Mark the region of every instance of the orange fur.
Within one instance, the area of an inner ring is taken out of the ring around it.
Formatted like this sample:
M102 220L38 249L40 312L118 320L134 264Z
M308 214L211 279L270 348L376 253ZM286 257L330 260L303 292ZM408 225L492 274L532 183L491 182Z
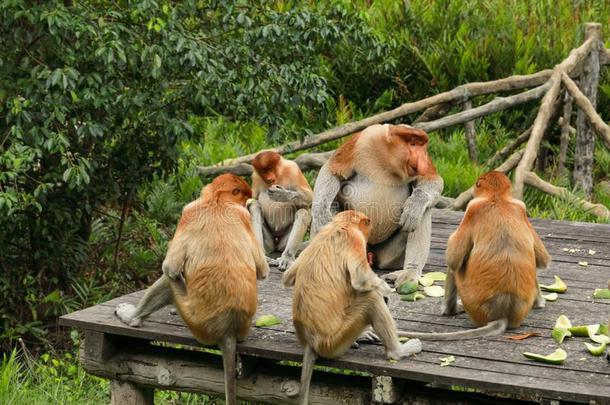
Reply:
M469 205L463 220L459 227L449 239L446 255L448 270L454 272L457 290L466 311L475 324L480 326L501 318L506 318L509 327L518 327L527 315L538 293L536 271L537 267L546 267L550 259L544 246L528 220L522 202L511 199L511 182L503 173L492 171L480 177L476 184L475 198Z
M203 344L216 344L227 335L236 336L238 340L244 340L257 307L256 282L257 274L264 278L268 269L261 249L256 240L245 205L247 199L251 197L251 189L244 180L231 174L225 174L216 178L206 189L199 199L185 207L166 257L166 263L182 265L185 285L181 287L176 281L172 283L175 305L195 337Z
M344 179L350 178L354 170L354 158L356 145L362 133L356 133L340 147L336 151L329 160L329 170L335 175Z

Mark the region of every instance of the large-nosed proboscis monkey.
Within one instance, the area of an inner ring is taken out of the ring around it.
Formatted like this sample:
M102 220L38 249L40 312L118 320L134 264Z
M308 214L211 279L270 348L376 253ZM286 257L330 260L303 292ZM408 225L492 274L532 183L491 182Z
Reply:
M284 271L294 261L298 247L308 230L311 219L310 209L313 197L313 193L306 179L295 162L285 159L278 153L273 151L265 151L256 155L253 161L252 185L254 201L249 202L249 208L257 237L267 253L275 251L283 252L277 261L278 269Z
M395 323L384 300L393 290L373 272L367 261L366 242L370 228L370 220L365 214L350 210L337 214L329 224L322 228L283 276L284 286L294 286L293 297L293 322L298 339L304 347L303 367L301 377L300 403L307 404L309 386L316 357L333 358L343 355L364 330L371 326L385 347L386 356L391 359L398 359L421 351L421 342L415 338L403 344L399 342Z
M446 253L447 273L443 314L452 315L458 312L457 295L461 298L464 309L472 321L479 327L471 330L451 333L422 333L400 332L402 336L417 337L429 340L444 340L465 339L502 334L506 329L519 327L533 306L539 308L544 307L544 300L541 296L537 280L537 270L546 268L551 259L540 238L528 220L524 203L512 197L510 179L504 174L493 170L481 176L474 187L474 199L470 201L461 223L449 239Z
M321 169L315 182L312 209L312 237L329 221L336 212L351 209L363 212L371 219L371 232L368 243L368 247L374 258L374 266L380 269L402 269L389 274L387 279L399 285L406 281L416 281L419 277L428 257L431 237L431 209L443 190L443 180L438 174L427 152L428 136L424 131L406 125L371 125L344 143Z
M185 207L163 263L163 278L170 286L166 290L171 292L176 308L197 340L204 345L218 344L222 350L225 381L226 404L236 404L236 343L246 338L257 307L257 291L256 280L265 278L269 270L262 247L257 241L245 202L253 195L250 186L240 177L230 174L223 174L206 187L200 198Z
M163 264L163 274L153 285L148 288L137 306L126 303L119 304L114 312L120 320L130 326L139 326L147 316L173 301L172 287L170 281L185 273L185 269L205 263L215 263L236 264L240 261L246 261L249 267L255 269L258 278L264 278L269 270L262 247L256 238L246 206L246 201L251 195L250 186L241 178L227 173L216 178L211 183L204 187L199 198L184 207L183 211ZM234 274L232 269L226 274Z

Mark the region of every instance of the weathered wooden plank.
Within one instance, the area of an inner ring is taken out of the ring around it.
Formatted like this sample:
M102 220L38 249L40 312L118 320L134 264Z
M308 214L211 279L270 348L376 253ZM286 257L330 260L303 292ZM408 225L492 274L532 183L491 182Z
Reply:
M120 378L120 382L114 383L123 387L158 387L175 390L224 395L224 377L220 356L205 353L149 346L142 340L141 346L127 348L105 361L89 357L81 351L81 361L86 371L97 376L113 379ZM237 395L241 399L259 402L284 404L297 403L299 369L294 367L283 367L268 363L264 363L249 376L238 380ZM371 379L367 377L321 374L316 372L313 377L310 392L310 403L327 405L336 404L369 404L371 400ZM137 402L115 402L119 404L129 404Z
M154 405L154 391L149 388L145 388L128 381L123 381L111 380L110 383L111 405Z

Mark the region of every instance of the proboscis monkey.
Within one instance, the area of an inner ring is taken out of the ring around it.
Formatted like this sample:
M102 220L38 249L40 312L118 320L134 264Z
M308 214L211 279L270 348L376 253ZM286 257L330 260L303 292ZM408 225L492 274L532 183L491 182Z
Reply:
M363 212L371 219L371 232L368 243L378 269L403 269L389 274L388 279L399 285L406 281L418 280L429 253L431 234L431 209L443 190L443 180L438 174L427 152L428 136L424 131L405 125L373 125L354 135L344 143L321 169L316 180L312 208L312 237L329 221L336 212L351 209Z
M421 351L421 342L415 338L401 345L398 339L395 323L383 299L394 290L373 272L367 261L366 242L370 228L370 221L364 213L348 210L337 214L329 224L322 228L283 276L284 286L294 286L293 299L293 320L297 336L304 348L303 367L301 377L300 402L305 405L308 401L308 392L314 364L317 357L334 358L343 354L370 325L382 341L388 358L396 360Z
M457 294L461 298L465 311L478 328L466 331L447 333L422 333L398 332L402 336L417 337L429 340L450 340L499 335L509 328L518 328L533 306L539 308L544 306L544 300L541 296L537 280L537 269L546 269L551 259L541 240L527 218L525 205L511 196L511 182L505 174L494 170L481 176L475 185L474 199L470 201L462 221L457 229L449 238L446 255L448 269L445 284L445 301L442 314L451 315L458 313Z
M175 258L178 247L184 248L184 243L176 243L175 241L190 237L193 233L192 228L197 225L206 225L199 238L192 238L188 241L190 249L199 249L198 258L208 260L218 256L218 263L235 263L245 257L250 257L254 261L258 278L265 278L268 269L262 248L256 239L249 237L254 234L250 221L250 216L245 207L247 197L251 196L251 189L242 178L229 174L216 177L214 181L203 188L200 198L184 207L183 211L163 265L163 275L151 286L147 289L145 295L136 306L126 303L119 304L115 310L117 317L126 324L136 327L150 314L164 306L172 303L172 290L169 276L175 277L183 266L195 265L191 257L188 262L177 263ZM203 218L212 212L211 206L217 207L220 214L215 218ZM225 204L219 203L226 201L228 196L226 189L233 185L231 192L233 200ZM206 232L213 225L221 231ZM237 222L235 213L244 214ZM211 248L212 244L220 246Z
M275 251L281 251L282 255L277 261L279 271L283 271L294 261L298 246L302 241L308 229L311 219L310 209L313 196L313 192L298 166L295 162L285 159L278 153L273 151L265 151L258 154L253 161L252 185L254 201L250 202L249 208L257 237L268 253Z

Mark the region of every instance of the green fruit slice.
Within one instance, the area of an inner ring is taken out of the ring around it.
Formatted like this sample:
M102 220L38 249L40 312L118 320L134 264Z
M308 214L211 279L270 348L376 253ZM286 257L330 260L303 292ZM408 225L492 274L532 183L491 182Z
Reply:
M425 287L431 286L434 282L434 280L426 275L425 275L419 278L419 284L420 284Z
M569 319L564 315L560 315L558 318L554 327L556 329L568 329L572 327L572 325Z
M554 275L555 281L553 284L549 285L544 285L540 284L540 288L543 290L548 291L560 293L563 293L567 291L567 286L560 277Z
M559 348L554 352L548 355L542 355L534 353L528 352L524 352L523 355L527 358L537 361L549 364L563 364L567 357L567 353L563 349Z
M596 343L603 344L610 344L610 337L607 336L602 334L596 334L594 335L589 335L590 339Z
M553 302L557 300L558 298L558 294L554 292L552 293L547 294L541 296L547 301Z
M417 291L410 294L400 296L402 301L407 301L412 302L416 301L420 299L425 298L425 295L420 292L417 292Z
M559 344L561 344L565 338L565 337L569 337L571 336L571 332L570 332L566 329L560 328L556 328L552 330L551 335L555 341Z
M437 271L438 272L430 272L425 274L424 276L431 278L434 281L445 281L446 279L446 273Z
M598 333L603 335L610 336L609 333L608 325L604 324L601 324Z
M255 326L258 327L272 326L281 323L281 319L275 315L263 315L259 317L258 317L255 322Z
M601 356L605 351L607 344L608 343L602 343L598 346L594 346L594 345L588 343L584 343L587 349L592 355L597 356Z
M593 324L591 325L581 325L568 328L569 331L575 336L582 336L589 337L594 335L598 333L600 326L599 324Z
M443 288L439 286L430 286L424 288L424 293L429 296L432 297L443 297L445 292L444 288Z
M610 289L606 289L595 289L593 296L594 298L599 299L610 299Z
M409 294L414 292L417 291L418 287L419 286L417 282L406 282L402 284L395 290L400 294Z

